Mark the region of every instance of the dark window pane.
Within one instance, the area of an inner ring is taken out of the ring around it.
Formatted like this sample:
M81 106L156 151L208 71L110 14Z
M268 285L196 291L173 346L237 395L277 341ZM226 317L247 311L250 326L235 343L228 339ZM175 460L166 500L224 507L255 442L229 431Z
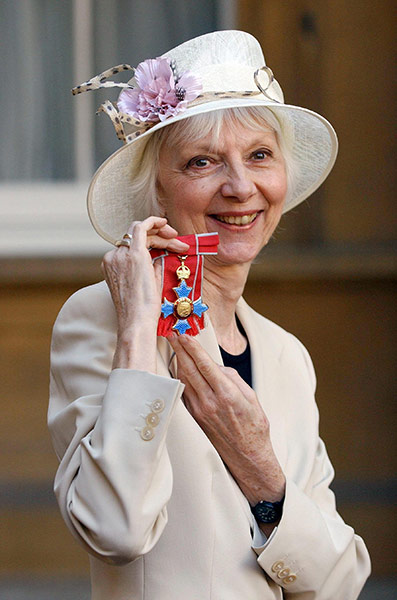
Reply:
M154 58L186 40L218 29L218 0L202 0L198 2L188 2L184 0L174 0L167 2L161 2L157 0L120 0L116 3L105 0L97 0L95 4L96 8L94 15L95 29L95 48L96 74L114 65L127 62L134 66L148 58ZM96 119L95 134L96 149L95 162L96 168L113 152L119 148L121 143L117 138L110 120L103 113ZM97 107L106 99L116 101L120 90L100 90L95 97ZM128 72L118 79L127 80Z
M1 0L0 32L2 43L0 102L3 109L3 115L0 121L0 180L68 179L73 177L73 124L71 87L72 83L72 2L54 2L50 0Z

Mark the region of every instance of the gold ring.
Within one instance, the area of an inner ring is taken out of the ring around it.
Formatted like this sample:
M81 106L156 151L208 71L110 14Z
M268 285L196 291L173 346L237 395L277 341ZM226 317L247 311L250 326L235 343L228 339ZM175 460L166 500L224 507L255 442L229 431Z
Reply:
M129 248L130 246L130 240L128 239L124 239L124 238L121 240L117 240L115 243L116 246L118 247L123 246Z
M132 239L132 235L129 233L125 233L123 237L123 239L126 239L131 241Z

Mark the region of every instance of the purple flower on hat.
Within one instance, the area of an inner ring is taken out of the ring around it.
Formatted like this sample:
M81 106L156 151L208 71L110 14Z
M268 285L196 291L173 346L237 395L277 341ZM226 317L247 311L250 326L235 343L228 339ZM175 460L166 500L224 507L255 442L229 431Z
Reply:
M138 87L122 90L117 105L120 111L130 115L141 121L157 122L162 121L186 109L188 103L195 99L201 92L202 86L198 80L191 72L187 71L180 76L176 75L176 71L165 58L148 59L138 65L135 71L135 80Z

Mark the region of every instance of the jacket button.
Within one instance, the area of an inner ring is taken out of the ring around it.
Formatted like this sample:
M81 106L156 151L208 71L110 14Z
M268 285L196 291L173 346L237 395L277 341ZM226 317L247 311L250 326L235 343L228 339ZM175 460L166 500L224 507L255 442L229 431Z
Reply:
M277 576L281 579L282 579L290 575L290 570L289 568L285 568L283 569L282 569L277 572Z
M157 413L151 412L146 417L146 422L149 427L156 427L159 423L160 419Z
M157 399L153 401L151 405L151 408L154 413L159 413L163 411L165 406L165 404L163 400L161 399Z
M153 429L149 426L147 426L143 428L140 433L141 437L144 441L149 441L154 437L154 433Z
M277 573L282 569L284 568L284 563L281 561L277 561L272 565L271 570L276 573Z
M296 575L292 574L291 574L286 577L282 579L282 582L287 585L293 582L297 579Z

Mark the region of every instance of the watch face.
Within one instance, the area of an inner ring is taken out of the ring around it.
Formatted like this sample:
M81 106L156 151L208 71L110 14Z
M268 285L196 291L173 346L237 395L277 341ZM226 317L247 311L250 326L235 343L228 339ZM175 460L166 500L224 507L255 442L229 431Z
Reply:
M265 501L261 501L255 506L251 509L255 517L258 522L267 523L273 523L277 521L281 518L282 512L283 501L274 503Z
M258 517L264 522L273 522L277 520L277 516L276 512L273 507L268 506L264 505L265 506L260 506L257 510Z

